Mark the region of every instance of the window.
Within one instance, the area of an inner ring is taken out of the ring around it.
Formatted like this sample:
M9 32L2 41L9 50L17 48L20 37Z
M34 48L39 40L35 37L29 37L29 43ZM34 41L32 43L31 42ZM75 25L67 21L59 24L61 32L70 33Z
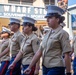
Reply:
M33 0L8 0L8 3L20 4L32 5L33 4Z
M20 4L20 0L8 0L8 3L16 4Z
M22 4L32 5L33 4L33 0L21 0L22 2Z
M55 5L55 0L44 0L44 1L46 5L50 4L51 5Z
M47 5L49 4L49 0L44 0L46 6Z

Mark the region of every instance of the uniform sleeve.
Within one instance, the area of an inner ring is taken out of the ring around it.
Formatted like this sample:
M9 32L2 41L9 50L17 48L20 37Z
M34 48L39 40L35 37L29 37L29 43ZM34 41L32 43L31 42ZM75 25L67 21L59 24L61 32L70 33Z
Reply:
M42 46L42 42L41 41L39 48L39 50L43 51L44 50Z
M23 55L25 52L24 50L23 52L23 47L25 43L25 38L23 38L21 45L20 51Z
M39 48L40 44L40 39L37 38L32 41L32 47L35 54Z
M3 51L4 50L8 47L9 43L9 39L8 41L7 39L2 47Z
M75 43L74 39L72 43L72 48L74 48L74 41Z
M76 36L75 36L72 43L72 48L74 48L75 40L76 40Z
M9 40L8 44L8 48L10 48L10 42L11 42L9 38L8 42Z
M72 50L71 47L69 38L69 34L68 33L64 31L61 35L60 38L61 47L63 52L63 53L70 52Z

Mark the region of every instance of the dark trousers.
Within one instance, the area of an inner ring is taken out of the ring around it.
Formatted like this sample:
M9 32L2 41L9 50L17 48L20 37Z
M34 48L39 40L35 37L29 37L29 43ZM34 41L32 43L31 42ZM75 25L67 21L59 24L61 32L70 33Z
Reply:
M21 60L19 61L15 64L13 69L8 69L5 75L21 75ZM14 61L15 57L12 57L10 61L10 64L9 65Z
M0 71L0 75L5 75L6 72L8 68L9 62L10 61L3 61L1 62Z
M59 67L47 68L44 66L43 67L43 75L65 75L65 68L63 67Z
M34 75L35 67L36 66L32 67L31 73L28 75ZM24 72L25 68L26 70L29 65L23 65L23 70ZM23 74L21 75L25 75L27 74Z
M73 68L74 74L72 75L76 75L76 58L75 56L73 63Z

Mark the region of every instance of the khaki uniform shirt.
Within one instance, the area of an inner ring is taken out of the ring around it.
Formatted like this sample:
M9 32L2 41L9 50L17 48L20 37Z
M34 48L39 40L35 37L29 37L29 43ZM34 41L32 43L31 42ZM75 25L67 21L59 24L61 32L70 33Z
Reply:
M76 57L76 37L75 35L72 46L74 49L74 54Z
M2 40L0 40L0 48L1 46ZM1 59L0 57L0 61L1 63ZM0 52L1 54L1 49Z
M52 31L53 30L50 31L45 35L43 40L40 46L39 50L43 51L43 65L48 68L55 67L63 67L64 65L64 63L62 57L62 53L70 52L71 50L70 41L69 40L69 36L67 32L63 30L61 26L58 27L58 28Z
M31 35L27 36L25 36L25 37L22 44L20 52L21 51L23 54L22 64L25 65L29 65L34 55L38 49L39 47L40 41L38 37L37 38L36 34L32 33Z
M18 31L15 33L14 34L10 39L9 45L10 49L10 56L15 57L18 53L20 49L22 41L24 37L22 33L19 31Z
M2 44L2 40L0 40L0 48ZM1 54L1 49L0 52Z
M1 53L8 47L9 43L9 39L7 39L3 41L2 42L0 46L0 49ZM2 58L1 56L1 61L6 61L10 60L9 53L5 54Z

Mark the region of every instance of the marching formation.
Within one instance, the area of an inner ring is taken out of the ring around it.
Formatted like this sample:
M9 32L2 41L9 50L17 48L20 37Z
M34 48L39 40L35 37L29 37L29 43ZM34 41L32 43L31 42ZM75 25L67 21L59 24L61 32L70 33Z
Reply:
M47 8L46 9L47 13L45 17L47 21L47 23L49 28L44 31L44 34L42 39L38 37L36 33L35 32L37 31L37 27L35 26L36 20L32 18L24 16L22 18L22 20L21 20L14 18L10 18L9 21L9 25L8 23L9 28L10 29L8 29L4 27L2 28L2 32L0 34L1 41L0 42L0 60L1 64L0 69L0 75L39 75L40 65L40 59L42 56L42 75L72 75L71 70L71 59L70 57L73 53L76 54L75 47L76 49L76 43L75 38L73 42L72 47L71 47L69 38L69 34L64 30L63 29L63 28L65 25L63 21L65 20L65 17L62 15L66 12L64 10L57 6L53 5L49 5L45 7ZM75 75L76 75L76 58L74 58L73 68L74 74ZM20 32L20 26L22 26L22 32ZM22 21L22 25L21 23Z

